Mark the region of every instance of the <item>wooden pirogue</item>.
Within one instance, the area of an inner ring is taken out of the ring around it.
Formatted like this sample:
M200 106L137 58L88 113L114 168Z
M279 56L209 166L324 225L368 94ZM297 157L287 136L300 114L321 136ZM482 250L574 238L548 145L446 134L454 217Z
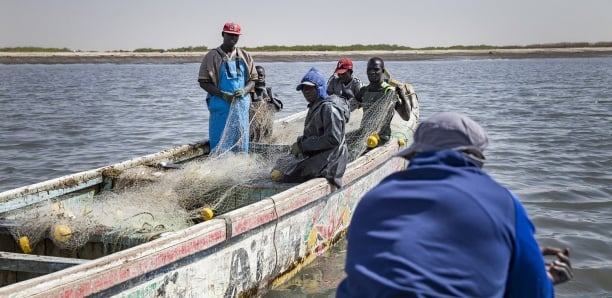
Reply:
M156 296L179 297L195 294L208 297L237 297L256 296L285 281L343 236L347 228L354 208L362 196L388 174L403 169L407 164L404 159L393 157L394 153L410 142L419 117L418 98L413 93L411 100L413 107L411 121L403 121L396 113L392 122L392 139L384 145L369 151L348 165L343 181L345 185L338 190L321 177L299 184L267 183L242 187L239 192L248 194L248 204L228 210L212 219L172 232L147 234L144 241L131 241L127 238L119 240L114 250L106 250L94 237L78 251L68 251L57 248L49 239L42 240L31 254L26 254L8 231L12 214L25 208L34 208L46 202L64 202L94 197L117 186L116 174L139 166L188 163L193 160L205 157L209 151L206 142L186 145L101 168L69 175L0 193L0 232L0 297L109 297L147 297ZM303 112L275 121L275 132L291 125L301 125L305 116ZM352 113L351 122L358 122L358 116ZM254 146L254 151L267 145Z

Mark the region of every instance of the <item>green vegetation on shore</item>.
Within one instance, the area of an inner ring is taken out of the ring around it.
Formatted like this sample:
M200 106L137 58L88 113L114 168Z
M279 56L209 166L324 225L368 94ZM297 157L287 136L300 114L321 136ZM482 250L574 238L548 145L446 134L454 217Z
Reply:
M72 52L70 49L66 48L53 48L33 47L9 47L5 48L0 48L0 52Z
M358 44L346 46L324 45L275 46L273 45L253 47L244 47L245 50L256 52L270 52L291 51L295 52L306 51L388 51L411 50L483 50L506 49L523 49L546 48L576 48L599 47L612 47L612 42L599 42L595 43L579 42L563 42L561 43L537 44L522 46L511 45L507 46L477 45L458 45L447 47L431 47L415 48L407 46L381 44L367 45ZM119 52L150 53L155 52L159 53L170 52L205 52L209 50L206 46L189 46L180 48L166 49L144 48L139 48L132 51L122 50L107 52ZM5 48L0 48L0 52L81 52L81 50L73 50L66 48L21 47L9 47Z

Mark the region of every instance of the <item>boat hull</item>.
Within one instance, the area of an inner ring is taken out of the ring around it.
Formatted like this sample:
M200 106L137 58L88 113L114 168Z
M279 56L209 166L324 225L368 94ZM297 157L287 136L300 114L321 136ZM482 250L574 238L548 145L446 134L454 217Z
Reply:
M207 297L247 297L260 295L289 278L342 237L348 227L354 208L364 194L386 176L407 166L406 160L392 156L402 147L396 138L386 144L370 151L348 165L343 181L343 188L337 189L322 178L314 179L294 186L256 202L179 231L164 233L154 240L51 273L12 284L0 288L0 296L5 297L149 297L153 296L178 297L193 295ZM23 188L7 194L21 200L11 200L9 204L26 206L34 201L48 199L48 191L36 192ZM418 103L415 98L413 117L409 122L396 120L392 124L392 131L401 133L408 143L418 120ZM85 173L96 179L100 179L98 189L104 180L103 169ZM191 157L201 154L202 148L186 148ZM79 182L83 190L91 187L87 178ZM139 164L126 162L122 165L127 168ZM52 188L50 183L41 183L43 187ZM158 158L148 158L147 162L161 160Z

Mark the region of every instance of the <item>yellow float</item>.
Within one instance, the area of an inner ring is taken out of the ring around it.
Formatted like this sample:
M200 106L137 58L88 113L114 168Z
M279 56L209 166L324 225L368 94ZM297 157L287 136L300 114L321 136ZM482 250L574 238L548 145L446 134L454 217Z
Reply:
M65 242L69 241L72 235L72 232L70 228L66 225L56 225L53 230L53 231L52 235L54 239L55 240L59 242Z
M205 221L212 219L214 217L214 213L212 209L208 208L202 208L201 212L201 219Z
M377 147L379 142L380 142L380 138L377 132L374 132L367 137L366 143L368 148L373 148Z
M29 254L33 252L32 251L30 244L29 238L26 236L21 236L19 239L19 244L22 250L25 254Z

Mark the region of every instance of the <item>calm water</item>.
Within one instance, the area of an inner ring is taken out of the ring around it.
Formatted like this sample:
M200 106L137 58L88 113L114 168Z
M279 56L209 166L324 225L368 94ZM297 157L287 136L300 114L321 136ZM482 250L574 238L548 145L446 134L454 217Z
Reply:
M536 226L540 244L571 248L575 279L556 288L558 297L612 297L612 250L612 57L594 58L519 59L513 60L450 60L395 62L388 61L387 66L396 78L413 83L421 102L421 116L426 118L436 112L453 110L468 114L489 131L491 144L487 152L488 163L485 167L492 176L515 192L520 197ZM196 83L199 64L157 64L115 65L74 64L70 65L0 65L0 191L106 165L206 138L208 114L204 101L204 93ZM287 286L268 295L279 297L334 297L334 288L343 273L343 242L324 260L318 260ZM333 72L335 62L261 63L267 70L268 82L285 102L285 109L276 116L282 117L304 109L306 104L294 87L311 65L327 73ZM365 81L365 61L355 61L356 74Z

